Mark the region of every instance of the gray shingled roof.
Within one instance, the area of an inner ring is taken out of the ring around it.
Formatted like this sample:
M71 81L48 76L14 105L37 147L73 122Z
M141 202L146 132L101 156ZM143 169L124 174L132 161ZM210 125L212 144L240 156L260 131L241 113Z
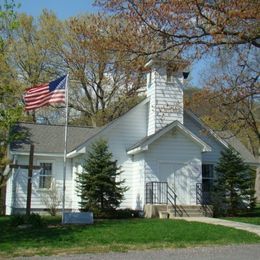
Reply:
M36 124L24 123L20 123L14 127L14 131L20 133L24 135L21 141L17 141L12 143L10 147L11 151L15 152L29 152L31 143L34 143L35 147L34 149L35 153L63 153L64 149L64 126L60 125L50 125ZM70 152L82 143L98 132L101 128L82 127L68 126L67 152Z
M240 154L243 160L247 163L258 164L258 163L256 159L253 155L241 142L236 136L229 131L217 131L219 132L215 132L232 147Z

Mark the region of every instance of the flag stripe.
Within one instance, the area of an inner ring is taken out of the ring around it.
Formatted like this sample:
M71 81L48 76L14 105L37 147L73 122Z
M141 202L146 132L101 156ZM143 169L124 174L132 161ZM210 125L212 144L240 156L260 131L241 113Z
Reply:
M64 98L65 94L65 92L57 92L59 93L49 94L46 96L41 97L40 99L36 99L32 100L30 102L26 102L32 104L44 102L46 100L50 100L52 98Z
M40 91L42 89L48 89L49 87L48 83L45 83L45 84L34 86L36 87L32 87L26 90L28 91L25 92L29 93L32 93Z
M53 103L65 103L65 91L67 76L63 76L63 77L57 79L49 83L47 83L35 86L28 89L27 90L24 96L25 106L25 110L31 110L39 108Z
M27 110L30 109L44 106L45 105L53 103L64 103L65 99L64 100L65 96L62 97L55 97L48 99L40 101L42 102L33 103L35 104L30 103L29 105L26 105L26 108Z
M46 90L43 90L39 92L34 93L30 93L26 94L26 97L30 98L31 97L36 97L42 94L48 94L49 93L49 89L44 89Z
M24 99L27 103L28 102L35 100L40 99L46 96L50 95L50 93L48 92L44 94L40 94L35 96L25 96Z
M32 96L25 96L24 99L26 102L32 102L44 99L49 97L55 94L57 95L58 94L64 94L65 92L65 90L57 90L49 93L48 91L46 94L41 94L36 96L30 97Z
M24 108L27 110L31 110L41 107L52 104L61 103L65 103L64 98L61 102L60 98L59 100L48 100L44 102L43 102L40 104L33 105L27 106Z
M45 102L46 101L50 101L55 99L56 100L60 100L62 103L65 97L65 94L60 94L58 95L52 95L51 97L47 97L43 99L37 101L31 102L27 102L29 107L31 105L35 105L39 104L39 105Z

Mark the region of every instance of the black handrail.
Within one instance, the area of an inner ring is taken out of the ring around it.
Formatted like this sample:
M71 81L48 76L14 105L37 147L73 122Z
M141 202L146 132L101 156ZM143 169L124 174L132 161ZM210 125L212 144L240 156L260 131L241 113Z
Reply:
M203 192L202 183L196 183L196 202L197 206L198 204L202 206L203 209L207 216L208 214L211 215L212 215L212 210L209 206L210 202L210 200L204 196L203 197Z
M178 197L174 190L170 187L168 185L169 190L175 195L173 196L169 191L168 196L168 200L171 204L173 206L174 210L175 217L177 216L177 212L180 217L184 217L183 216L185 212L186 216L189 216L188 212L186 212L185 207L184 209L181 205L177 205L177 197ZM174 205L172 202L169 197L173 198L174 200Z
M205 196L203 196L204 192L203 193L202 183L196 183L196 204L206 205L210 204L210 199L209 199Z
M177 211L177 195L174 190L170 187L169 186L167 182L168 190L169 190L167 194L167 201L169 201L173 207L174 209L174 213L175 217L177 216L177 212L179 209ZM178 211L179 216L182 216L182 211L180 210L181 212L179 213ZM174 203L171 201L170 196L174 201ZM174 195L173 197L171 193L175 194Z
M202 204L202 183L196 183L196 202L197 206L198 204Z
M169 186L167 182L149 182L147 183L146 184L146 203L155 204L171 204L174 210L174 214L176 218L177 214L177 212L179 216L183 216L183 212L177 205L177 195L174 190L170 187Z
M167 199L168 187L167 182L148 182L150 183L146 183L146 203L153 204L167 204Z

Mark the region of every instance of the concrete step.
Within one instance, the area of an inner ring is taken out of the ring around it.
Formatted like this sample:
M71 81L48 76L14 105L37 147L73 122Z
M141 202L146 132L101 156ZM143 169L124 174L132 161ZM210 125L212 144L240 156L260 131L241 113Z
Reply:
M177 207L177 210L179 210L193 212L199 211L199 212L204 210L201 208L189 208L181 207ZM168 211L174 211L174 209L168 209Z
M182 214L184 214L191 213L189 214L196 213L203 213L203 210L199 210L195 209L191 210L184 210L182 209L180 210L181 209L177 210L177 212L181 212L180 211L184 213ZM174 213L176 211L174 210L170 210L167 212L171 213L170 212Z
M182 211L182 217L203 217L206 215L204 215L205 213L202 207L200 206L185 206L187 205L181 206L180 204L177 209L177 216L179 216ZM170 209L168 210L169 214L169 217L175 217L175 211L174 209Z
M204 216L203 212L198 212L200 211L194 212L189 212L185 211L187 212L182 212L182 217L196 217L203 216L204 218L205 214ZM171 216L175 216L175 212L169 212L170 217ZM179 212L177 212L176 216L180 216L181 213Z
M205 217L202 213L193 213L191 214L186 215L185 213L183 216L181 216L182 217ZM180 217L179 215L178 214L175 216L175 214L173 213L169 213L169 218L172 219L176 218L176 217Z
M159 218L161 219L165 219L169 218L169 212L167 211L159 211Z
M167 218L171 216L174 216L174 209L171 205L161 204L157 205L153 204L146 204L144 208L145 216L147 218L157 217L163 218ZM203 207L200 205L177 205L177 212L178 212L182 211L183 213L182 217L191 217L189 216L199 217L203 216L212 217L212 206ZM179 216L180 217L178 213L177 216Z

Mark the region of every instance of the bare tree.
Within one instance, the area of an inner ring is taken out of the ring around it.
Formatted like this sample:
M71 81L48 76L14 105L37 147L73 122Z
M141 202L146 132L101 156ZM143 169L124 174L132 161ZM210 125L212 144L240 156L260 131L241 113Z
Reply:
M41 198L43 204L45 205L49 212L52 216L56 216L58 209L58 208L61 204L62 201L62 197L61 190L54 179L53 179L50 186L50 189L47 190L42 193Z

